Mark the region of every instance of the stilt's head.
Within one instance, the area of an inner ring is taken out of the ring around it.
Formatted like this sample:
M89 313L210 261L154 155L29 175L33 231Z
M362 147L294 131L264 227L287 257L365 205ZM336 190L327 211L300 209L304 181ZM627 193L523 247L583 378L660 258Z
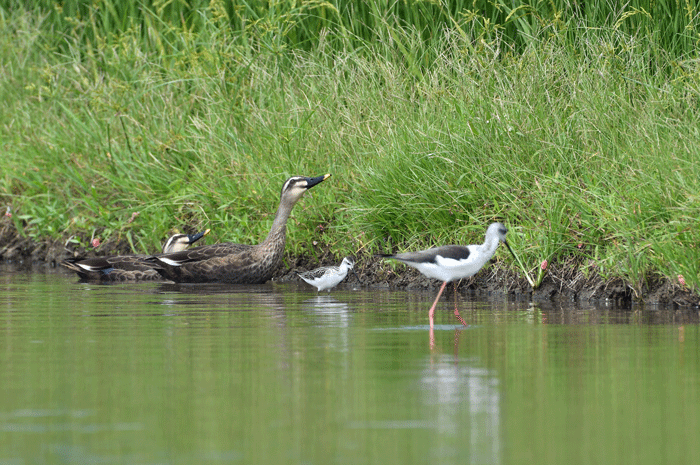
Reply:
M488 228L486 234L486 238L494 237L503 242L506 242L506 235L508 231L506 227L501 223L497 222L491 224Z
M513 257L517 259L513 251L508 243L506 239L507 229L502 223L492 223L487 230L486 237L497 237L499 241L503 242Z
M194 243L209 233L211 229L208 229L203 232L187 235L189 234L176 234L170 237L167 242L163 246L163 253L179 252L187 249L189 245Z
M284 184L281 191L281 202L287 202L296 203L307 190L320 183L332 175L326 174L324 175L312 178L300 176L295 176L288 179Z

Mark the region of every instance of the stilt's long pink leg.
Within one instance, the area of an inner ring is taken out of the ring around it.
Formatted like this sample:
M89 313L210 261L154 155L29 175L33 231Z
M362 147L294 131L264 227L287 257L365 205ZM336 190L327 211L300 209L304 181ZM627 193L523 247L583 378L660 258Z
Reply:
M443 282L443 283L440 289L434 302L429 311L429 319L430 327L433 328L434 324L434 313L435 309L440 297L446 286L447 282Z
M457 318L464 326L468 326L466 322L464 320L459 313L457 306L457 283L455 280L454 285L454 292L455 306L454 313Z

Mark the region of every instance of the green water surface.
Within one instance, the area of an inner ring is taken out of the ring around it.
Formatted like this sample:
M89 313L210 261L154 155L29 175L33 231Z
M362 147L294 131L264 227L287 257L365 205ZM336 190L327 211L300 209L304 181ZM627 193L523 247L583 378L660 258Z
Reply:
M426 316L434 293L341 288L319 295L310 287L272 284L251 287L144 284L105 286L77 283L73 276L61 273L0 272L0 464L70 463L179 464L201 463L294 464L700 464L700 359L697 311L638 307L626 309L535 304L502 300L463 300L459 305L469 328L456 324L449 298L442 301L436 313L435 346L431 348Z

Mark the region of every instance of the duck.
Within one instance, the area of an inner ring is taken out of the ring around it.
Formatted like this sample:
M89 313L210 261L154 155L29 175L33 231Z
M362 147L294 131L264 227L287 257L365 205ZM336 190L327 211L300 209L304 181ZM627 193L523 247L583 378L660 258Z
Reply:
M79 258L70 258L59 263L64 267L77 273L81 280L97 282L116 282L160 280L164 279L151 266L146 260L150 255L137 255L123 255L107 257L99 257L83 259ZM174 234L165 242L162 248L162 253L170 253L185 250L210 232L210 228L194 234Z
M339 266L320 267L310 271L302 272L297 272L300 278L309 284L317 288L317 292L324 290L329 291L342 281L351 269L359 282L359 278L353 269L355 262L351 257L345 257Z
M454 282L455 294L455 305L454 314L463 325L468 326L458 312L456 297L457 281L475 275L494 255L500 242L503 242L515 258L515 254L506 240L507 229L500 221L489 225L486 232L484 243L477 245L446 245L419 251L394 254L380 254L383 258L393 259L415 268L425 276L444 281L429 311L429 325L433 329L434 313L438 301L446 286L450 282Z
M148 258L150 265L165 279L179 283L218 283L241 284L261 284L271 279L282 262L286 239L286 224L294 206L305 192L329 178L330 174L315 177L293 176L286 180L281 189L279 206L277 210L269 233L264 241L256 245L232 243L221 243L193 248L179 252L156 255Z

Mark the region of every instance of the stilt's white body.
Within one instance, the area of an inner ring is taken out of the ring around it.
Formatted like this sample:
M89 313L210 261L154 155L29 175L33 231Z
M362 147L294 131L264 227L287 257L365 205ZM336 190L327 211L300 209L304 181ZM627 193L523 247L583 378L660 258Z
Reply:
M321 267L307 272L299 273L299 276L307 283L317 288L318 291L327 290L329 291L344 279L349 271L353 268L354 264L351 258L345 257L339 266Z

